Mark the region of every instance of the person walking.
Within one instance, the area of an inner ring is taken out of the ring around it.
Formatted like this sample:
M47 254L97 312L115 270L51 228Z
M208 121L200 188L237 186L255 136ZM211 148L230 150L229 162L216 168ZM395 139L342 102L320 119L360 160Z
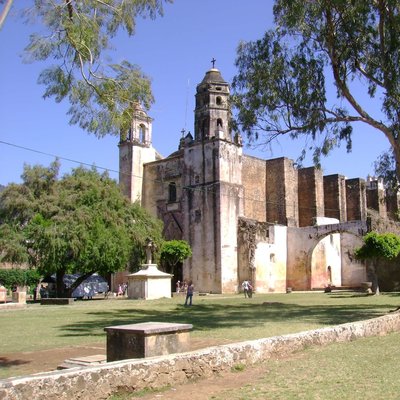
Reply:
M194 291L194 286L192 282L193 281L189 281L187 288L186 295L185 306L188 306L186 305L192 306L192 299ZM189 305L188 303L189 300Z
M244 294L245 299L246 297L250 297L250 284L248 280L244 280L242 284L242 285L243 290Z

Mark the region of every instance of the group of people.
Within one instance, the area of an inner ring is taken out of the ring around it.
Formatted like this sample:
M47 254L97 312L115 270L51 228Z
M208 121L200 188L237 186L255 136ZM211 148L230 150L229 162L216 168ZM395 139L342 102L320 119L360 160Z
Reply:
M184 280L182 283L178 280L176 284L176 293L186 293L185 306L192 306L192 301L194 290L194 286L192 281L189 281L188 283Z
M251 281L247 280L244 280L242 284L242 288L244 293L245 298L251 298L253 294L253 287Z
M118 289L117 296L125 296L127 291L128 285L127 283L121 283L123 284L119 284Z
M182 282L178 280L176 284L176 293L186 293L187 291L188 285L185 279L183 282Z

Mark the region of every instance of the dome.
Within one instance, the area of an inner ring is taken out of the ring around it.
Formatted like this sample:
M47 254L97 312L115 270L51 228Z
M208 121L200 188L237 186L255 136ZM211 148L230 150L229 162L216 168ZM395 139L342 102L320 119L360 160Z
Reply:
M206 72L206 74L201 83L201 84L208 83L216 83L227 84L227 82L223 79L219 70L215 68L211 68L210 70Z

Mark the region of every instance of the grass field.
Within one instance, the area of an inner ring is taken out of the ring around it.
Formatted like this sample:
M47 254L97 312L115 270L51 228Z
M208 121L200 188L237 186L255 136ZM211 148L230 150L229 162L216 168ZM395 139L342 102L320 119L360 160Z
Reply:
M191 337L201 339L213 338L227 343L296 332L381 316L400 306L400 293L394 293L371 296L353 292L334 292L329 293L298 293L257 295L251 299L246 299L241 295L218 295L196 296L192 307L183 307L183 297L150 301L119 299L98 299L90 301L76 301L72 306L42 306L38 304L29 304L25 309L0 311L0 359L8 353L29 352L86 344L105 343L104 327L109 326L150 321L192 323L194 328ZM393 333L383 337L365 338L354 342L311 348L282 359L272 359L265 363L265 373L236 389L225 389L223 385L220 392L208 398L216 400L267 399L353 399L400 398L400 385L397 378L400 333ZM251 375L251 368L244 367L235 373ZM1 377L11 376L12 368L0 372ZM121 398L117 395L113 399L138 398L133 394Z
M231 342L253 339L291 333L365 319L383 315L400 305L400 293L395 293L370 296L359 293L349 293L333 292L328 294L322 293L301 293L257 295L251 299L246 299L240 295L221 295L195 296L193 307L184 307L182 297L149 301L116 299L108 300L77 301L73 306L42 306L38 304L31 304L21 310L6 310L0 311L1 328L0 332L0 354L48 349L59 347L105 342L104 327L149 321L191 323L194 327L191 337L198 338L211 337Z
M400 398L400 383L398 377L398 362L400 355L400 349L399 345L400 333L396 332L383 337L377 337L363 338L353 342L334 344L324 347L315 347L308 349L284 359L272 359L265 363L265 373L257 381L232 390L227 390L210 398L214 400L242 400L251 398L253 400L292 400L296 399L311 400L315 399L328 400L356 399L371 400L379 399L396 400ZM237 373L250 373L245 370Z

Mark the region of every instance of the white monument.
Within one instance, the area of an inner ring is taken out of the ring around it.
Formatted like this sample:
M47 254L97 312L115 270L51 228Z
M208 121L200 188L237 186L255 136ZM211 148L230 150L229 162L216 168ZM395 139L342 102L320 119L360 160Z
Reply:
M171 298L171 279L173 275L159 271L156 264L152 264L152 252L154 248L154 245L150 239L146 246L147 263L142 265L142 269L135 273L128 275L128 298L133 299L148 299Z

